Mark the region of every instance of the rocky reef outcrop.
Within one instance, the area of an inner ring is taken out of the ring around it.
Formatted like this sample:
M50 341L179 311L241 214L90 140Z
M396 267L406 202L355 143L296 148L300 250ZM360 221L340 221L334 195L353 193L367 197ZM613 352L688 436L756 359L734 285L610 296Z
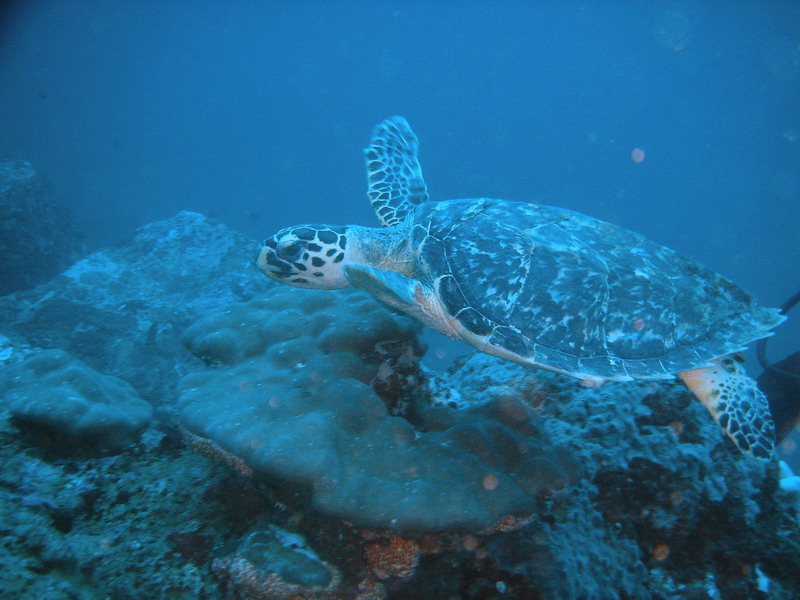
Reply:
M180 337L184 329L209 309L252 297L269 289L270 284L251 267L257 245L253 240L197 213L181 212L173 218L143 226L131 238L79 260L48 282L30 290L0 297L0 332L12 340L42 348L64 350L104 374L117 376L131 383L142 397L160 408L165 404L191 356L181 345Z
M0 159L0 256L4 257L0 263L0 295L26 289L45 282L78 259L83 254L82 237L75 222L66 208L53 203L45 193L41 178L31 164L22 160Z

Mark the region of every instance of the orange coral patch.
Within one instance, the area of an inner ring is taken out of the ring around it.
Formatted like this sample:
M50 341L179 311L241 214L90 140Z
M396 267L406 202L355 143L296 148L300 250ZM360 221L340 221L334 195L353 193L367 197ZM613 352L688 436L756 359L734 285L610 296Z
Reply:
M365 546L364 551L365 558L372 572L380 579L385 579L389 577L409 577L413 574L422 551L420 546L415 541L398 536L394 536L386 543L371 543Z

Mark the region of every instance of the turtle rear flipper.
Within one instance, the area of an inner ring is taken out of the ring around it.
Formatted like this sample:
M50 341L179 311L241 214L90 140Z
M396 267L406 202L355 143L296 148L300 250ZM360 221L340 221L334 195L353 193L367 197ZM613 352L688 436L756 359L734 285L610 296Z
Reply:
M679 376L693 393L705 406L720 426L740 450L744 453L760 459L770 459L774 447L775 433L767 398L758 388L756 382L748 376L740 363L732 357L724 357L715 361L712 366L681 372Z

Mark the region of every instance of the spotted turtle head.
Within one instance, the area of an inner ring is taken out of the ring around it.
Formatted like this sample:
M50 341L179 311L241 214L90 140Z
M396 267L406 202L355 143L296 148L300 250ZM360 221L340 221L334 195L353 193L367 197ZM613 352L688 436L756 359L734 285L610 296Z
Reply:
M256 264L268 277L276 281L297 287L319 289L335 289L347 287L351 284L345 279L343 271L347 250L346 227L322 225L301 225L283 229L263 242Z

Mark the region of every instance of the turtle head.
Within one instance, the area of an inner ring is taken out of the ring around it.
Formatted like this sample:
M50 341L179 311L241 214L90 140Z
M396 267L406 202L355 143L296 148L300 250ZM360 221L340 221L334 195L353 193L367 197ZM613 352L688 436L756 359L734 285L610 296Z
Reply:
M276 281L297 287L319 289L337 289L351 286L344 276L343 268L346 262L347 246L346 227L322 225L301 225L283 229L264 241L255 265L268 277Z

